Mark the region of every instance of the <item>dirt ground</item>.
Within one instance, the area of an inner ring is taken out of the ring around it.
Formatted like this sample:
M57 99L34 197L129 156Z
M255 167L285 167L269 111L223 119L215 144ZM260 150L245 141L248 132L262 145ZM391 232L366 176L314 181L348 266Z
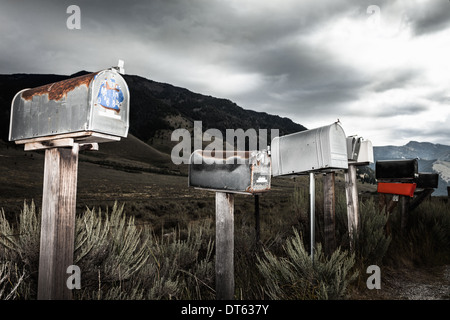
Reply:
M351 299L360 300L360 299L369 300L450 300L450 265L443 266L400 269L388 267L381 268L381 288L370 290L366 288L361 288L356 292L352 292Z

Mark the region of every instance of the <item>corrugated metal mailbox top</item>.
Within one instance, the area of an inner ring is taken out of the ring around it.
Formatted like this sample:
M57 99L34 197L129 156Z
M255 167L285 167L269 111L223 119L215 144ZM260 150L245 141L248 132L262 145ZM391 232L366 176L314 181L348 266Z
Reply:
M332 125L316 128L280 137L274 138L271 144L272 172L272 176L302 174L315 171L338 169L348 169L347 143L345 133L339 123L333 123Z
M266 150L260 151L246 151L222 152L221 156L209 154L201 150L196 150L191 155L189 169L189 186L204 189L233 193L252 194L261 193L270 190L271 176L271 163L270 158Z
M129 93L127 84L121 75L114 69L109 69L30 89L25 89L17 93L12 101L9 140L12 141L30 139L84 131L101 133L121 137L127 137L129 125Z

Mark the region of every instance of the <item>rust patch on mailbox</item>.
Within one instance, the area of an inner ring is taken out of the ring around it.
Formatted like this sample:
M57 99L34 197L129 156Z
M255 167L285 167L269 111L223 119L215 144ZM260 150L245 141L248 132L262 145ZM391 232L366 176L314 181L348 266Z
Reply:
M27 90L22 93L22 98L28 101L32 100L33 96L37 95L41 95L48 94L48 99L57 101L62 99L69 92L82 85L89 87L92 80L99 72L73 78L50 84Z

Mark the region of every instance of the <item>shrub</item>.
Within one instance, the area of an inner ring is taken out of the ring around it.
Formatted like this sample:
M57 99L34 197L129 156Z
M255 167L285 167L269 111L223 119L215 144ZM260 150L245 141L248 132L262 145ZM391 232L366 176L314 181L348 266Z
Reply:
M393 265L404 264L429 265L445 264L450 262L450 206L446 203L437 199L424 202L414 210L408 213L407 220L407 225L402 235L400 228L400 212L397 212L392 218L392 225L393 243L389 251L390 261Z
M362 266L373 265L371 264L381 265L387 251L391 242L391 237L385 234L385 228L388 218L383 212L379 212L372 198L368 200L360 202L360 213L359 230L356 236L353 238L352 245L355 251L357 261Z
M185 232L177 228L157 237L148 226L140 227L136 225L133 217L127 218L124 212L124 206L115 203L110 211L103 212L99 209L87 209L83 215L76 218L74 262L81 269L81 290L73 290L74 299L181 299L185 298L196 299L213 298L215 292L211 287L214 279L213 249L215 244L212 240L211 221L200 223L191 223ZM0 299L36 299L40 235L40 219L33 202L29 205L25 202L16 227L7 221L3 210L0 210Z
M37 292L37 279L39 258L40 232L40 220L36 210L33 200L30 205L24 202L24 207L19 215L17 228L15 227L7 220L3 209L0 210L0 265L3 269L3 273L7 278L9 283L14 290L14 298L19 297L23 299L27 299L35 297Z
M20 297L19 291L18 289L21 285L26 275L25 271L20 272L17 267L17 265L10 262L0 262L0 299L4 300L8 300Z
M346 290L350 282L356 279L357 273L351 271L355 261L354 254L349 255L346 251L342 252L339 247L328 259L323 252L320 244L317 245L313 261L304 246L302 239L296 230L294 230L294 236L287 240L284 250L287 257L278 257L268 251L264 250L263 254L263 258L258 258L258 262L257 266L265 280L265 291L269 298L286 300L295 299L337 299L344 298L346 294Z

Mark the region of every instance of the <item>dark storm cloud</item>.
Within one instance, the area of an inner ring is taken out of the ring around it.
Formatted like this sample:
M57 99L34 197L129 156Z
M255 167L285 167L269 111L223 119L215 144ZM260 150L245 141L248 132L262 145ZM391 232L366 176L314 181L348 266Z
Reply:
M423 129L421 128L414 128L414 127L398 129L399 128L393 128L393 135L397 137L402 139L406 139L424 141L428 141L432 137L439 143L449 145L449 141L450 131L447 124L441 123L431 127Z
M450 25L450 1L429 1L421 4L416 4L416 8L410 6L410 9L406 11L406 15L411 22L416 35L422 35L431 33L439 31L446 28Z
M383 92L389 90L405 87L413 83L418 79L419 79L423 71L418 69L414 68L414 66L409 66L408 68L395 70L390 70L384 73L379 75L378 79L372 82L371 89L375 92Z
M405 1L341 0L332 1L294 0L275 1L239 0L216 1L208 0L96 1L81 0L75 3L81 8L81 30L71 31L66 28L67 8L73 1L6 1L1 2L0 15L0 73L22 72L71 74L82 69L94 71L114 65L119 58L125 60L125 71L129 73L187 88L193 91L233 100L244 108L287 116L308 127L308 122L326 116L333 118L358 114L382 121L387 118L403 115L426 114L429 109L427 103L435 104L448 103L450 97L443 88L429 89L424 76L427 65L413 63L396 65L386 53L393 48L394 56L399 48L387 41L408 27L412 30L411 42L419 35L434 34L448 26L450 5L448 1L409 2ZM375 11L367 12L369 6L379 6L383 20L382 39L377 35L372 40L382 46L373 48L376 53L364 49L372 43L363 37L351 42ZM334 41L334 28L345 33L343 22L349 22L349 37L349 44L344 37L339 43ZM389 102L389 93L396 90L412 97ZM415 52L405 52L405 59L410 57ZM378 54L386 60L381 64ZM417 88L422 90L420 94L415 93ZM367 109L366 102L373 109Z
M397 116L412 115L416 115L420 113L429 110L425 104L421 104L415 103L417 104L409 104L399 105L393 104L387 109L385 104L381 109L368 110L368 112L375 117L388 117Z

